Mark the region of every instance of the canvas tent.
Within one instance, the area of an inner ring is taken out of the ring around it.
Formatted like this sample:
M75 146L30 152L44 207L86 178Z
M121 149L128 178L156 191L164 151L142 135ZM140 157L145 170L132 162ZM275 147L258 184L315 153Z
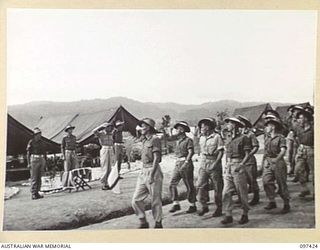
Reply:
M288 105L284 106L278 106L275 110L279 113L280 117L283 121L285 121L287 117L287 111L290 106L293 106L291 105ZM295 105L302 106L304 108L308 106L311 106L309 102L304 102L306 103L293 104Z
M49 138L57 143L61 143L62 139L66 134L64 130L68 124L75 126L73 133L77 138L78 143L84 145L93 142L97 142L92 132L92 130L100 125L105 122L114 122L118 120L125 121L125 126L124 130L129 132L133 135L135 135L135 128L139 120L135 117L122 106L119 107L93 113L75 114L71 115L55 116L41 119L37 126L43 130L43 135Z
M263 113L268 110L273 110L270 104L269 103L265 103L267 104L264 104L235 109L233 116L241 115L247 117L251 122L253 126L260 129L264 127L264 123L262 117L263 117Z
M13 155L26 154L26 148L29 141L29 140L33 138L33 131L25 126L8 114L7 117L7 150L6 154L9 155ZM56 153L60 152L60 145L44 137L42 137L43 140L47 149L48 153Z

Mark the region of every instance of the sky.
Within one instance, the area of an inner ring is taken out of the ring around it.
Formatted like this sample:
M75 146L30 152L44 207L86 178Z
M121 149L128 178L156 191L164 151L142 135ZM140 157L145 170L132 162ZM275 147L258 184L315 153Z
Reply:
M250 11L228 10L73 10L9 9L7 15L7 104L12 105L35 101L71 101L122 96L145 102L173 102L185 104L198 104L206 102L230 99L239 101L296 102L313 101L313 89L316 77L316 31L317 15L315 11Z

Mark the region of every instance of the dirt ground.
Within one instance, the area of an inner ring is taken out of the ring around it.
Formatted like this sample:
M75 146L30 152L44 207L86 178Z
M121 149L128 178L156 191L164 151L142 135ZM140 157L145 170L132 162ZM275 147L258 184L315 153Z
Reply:
M84 191L74 192L64 192L45 195L44 199L36 200L31 200L30 187L26 186L19 186L20 192L12 198L4 202L4 230L12 230L16 231L23 230L65 230L78 228L83 229L132 228L137 228L137 220L133 214L131 206L131 199L135 188L137 177L139 171L135 171L125 174L121 183L121 194L115 194L110 191L103 191L99 181L90 182L92 189ZM301 199L297 198L299 191L299 184L288 181L292 200L291 204L292 208L292 212L286 215L281 215L277 214L282 207L282 203L278 197L278 204L279 208L271 212L265 212L263 208L266 202L266 200L262 186L261 179L259 179L260 191L262 202L253 208L250 212L250 223L243 227L251 227L313 228L315 224L314 201L306 199ZM172 215L168 211L171 205L164 206L164 221L163 223L165 227L187 228L194 227L222 227L219 223L220 219L214 219L210 216L213 211L214 204L210 204L210 208L211 212L204 217L200 217L196 215L188 215L180 211ZM174 156L164 156L161 165L164 173L163 200L164 205L170 203L168 188L171 174L174 164ZM185 195L185 187L181 181L179 188L182 200ZM194 161L196 176L199 162ZM239 218L239 209L235 210L235 219ZM148 200L145 208L150 209L150 200ZM187 203L183 202L183 209L186 209Z
M234 222L226 226L220 223L223 217L213 218L212 215L215 208L214 204L210 203L209 208L210 212L203 216L199 216L196 214L188 214L185 212L188 208L188 202L186 201L181 202L181 210L174 213L170 213L171 204L163 207L163 227L166 228L315 228L315 216L314 201L309 198L298 198L299 190L299 184L289 182L289 189L291 196L291 212L284 215L280 214L283 204L281 198L277 197L276 201L278 207L272 211L267 211L263 208L267 203L264 191L260 190L261 198L261 202L249 210L249 223L240 226L237 221L241 218L241 209L237 206L233 213ZM139 222L135 215L132 215L106 221L101 223L91 225L80 228L77 230L95 230L118 229L133 229L139 227ZM153 227L154 223L151 212L147 211L147 218L151 227ZM258 182L261 188L261 178ZM214 197L212 193L210 197Z

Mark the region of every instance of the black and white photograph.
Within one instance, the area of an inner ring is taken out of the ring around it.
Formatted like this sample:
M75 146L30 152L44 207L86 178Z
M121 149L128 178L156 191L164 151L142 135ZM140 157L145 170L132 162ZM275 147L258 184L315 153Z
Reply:
M308 10L126 9L54 9L8 8L7 13L7 42L6 127L4 200L3 211L3 231L88 231L132 229L138 230L191 229L312 229L316 228L316 202L319 190L315 190L314 136L317 32L317 12Z

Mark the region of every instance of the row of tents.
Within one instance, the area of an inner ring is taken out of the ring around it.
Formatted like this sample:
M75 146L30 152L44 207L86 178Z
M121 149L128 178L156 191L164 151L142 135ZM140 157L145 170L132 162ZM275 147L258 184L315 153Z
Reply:
M136 133L135 128L139 120L122 106L116 108L92 113L80 114L75 114L59 116L54 116L45 118L41 118L36 126L42 130L43 139L50 153L60 153L60 144L65 133L64 130L67 125L71 124L75 126L74 134L77 138L79 144L84 145L96 142L96 139L92 133L93 129L105 122L113 122L120 120L125 122L124 130L135 136ZM32 138L33 134L32 130L21 123L8 114L7 129L7 155L14 155L25 154L27 142ZM269 110L273 110L272 106L268 103L265 104L235 109L233 115L242 115L250 119L254 127L259 128L263 127L263 113ZM275 109L280 115L281 119L285 120L287 113L287 109L291 106L280 106ZM310 105L310 102L296 104L304 107Z
M80 146L97 142L92 132L93 129L106 122L113 122L120 120L125 122L124 130L135 136L135 130L139 120L122 106L121 106L116 109L84 114L79 114L56 116L45 118L41 118L36 126L41 129L43 140L49 153L61 153L60 144L65 134L64 130L69 123L75 126L74 133ZM33 137L33 131L18 121L9 114L8 113L7 120L7 155L14 155L25 154L28 141Z

